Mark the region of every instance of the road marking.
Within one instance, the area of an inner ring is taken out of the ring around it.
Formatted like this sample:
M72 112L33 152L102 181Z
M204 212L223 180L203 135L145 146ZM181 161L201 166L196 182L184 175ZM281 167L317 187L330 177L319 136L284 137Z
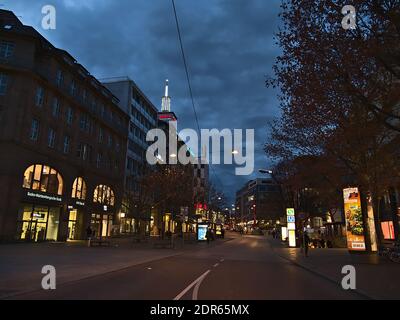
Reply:
M173 299L174 301L179 300L194 286L199 282L201 282L208 274L211 270L208 270L199 277L195 280L188 286L179 294ZM194 293L193 294L194 296Z
M197 283L193 291L192 298L192 300L198 300L198 293L200 286L202 282L210 271L210 269L206 274L205 273Z
M218 263L217 263L213 265L214 268L218 266L220 264Z
M223 262L224 260L225 259L220 259L220 262Z

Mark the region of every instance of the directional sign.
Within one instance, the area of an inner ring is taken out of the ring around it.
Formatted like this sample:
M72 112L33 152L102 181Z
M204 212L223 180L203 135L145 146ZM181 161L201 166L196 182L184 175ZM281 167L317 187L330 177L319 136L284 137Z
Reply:
M287 222L290 223L295 223L295 216L287 216Z
M287 208L286 212L287 210L287 216L294 216L295 215L295 211L294 208Z

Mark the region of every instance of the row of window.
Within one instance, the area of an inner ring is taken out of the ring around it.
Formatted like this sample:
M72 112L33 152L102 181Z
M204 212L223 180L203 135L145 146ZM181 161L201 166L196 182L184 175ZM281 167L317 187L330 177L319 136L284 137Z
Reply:
M118 125L122 125L123 121L121 115L115 115L112 109L109 109L104 106L104 104L99 104L96 102L94 97L90 97L86 89L82 88L80 91L77 84L77 82L72 78L68 88L68 93L76 98L79 95L81 101L89 105L93 112L99 112L102 117L110 120ZM15 48L15 43L9 41L1 40L0 43L0 59L7 59L11 58L14 54ZM60 69L56 71L55 82L58 87L64 87L65 81L65 76L63 70ZM39 87L36 96L36 105L41 106L44 101L44 89ZM3 76L0 83L0 95L4 95L6 90L6 78Z
M60 174L55 169L45 165L37 164L29 167L24 173L23 184L23 188L42 192L61 196L63 193L63 180ZM95 189L93 195L93 202L111 206L115 206L115 196L113 191L109 186L103 185L98 185ZM74 180L72 187L71 197L75 199L86 200L87 192L86 183L82 177L79 177Z
M133 117L148 130L149 130L152 128L152 124L147 120L145 116L143 116L132 104L131 109L131 113L132 117Z
M103 167L111 169L115 168L117 171L119 168L119 163L117 159L113 160L111 156L105 157L102 152L98 152L96 158L96 167L99 168ZM93 147L86 143L79 143L77 147L76 156L84 161L93 162ZM34 141L38 141L39 137L40 129L40 124L38 120L34 119L32 121L30 135L30 140ZM47 146L54 149L56 147L57 137L57 133L53 128L49 128L47 136ZM63 138L62 152L65 154L69 154L71 151L71 137L65 134Z
M89 114L85 113L81 113L79 117L79 126L81 130L90 134L93 134L95 125L93 118ZM54 97L52 105L52 114L54 118L59 118L61 113L61 107L60 100L56 97ZM36 92L35 99L35 105L38 107L42 107L44 103L44 90L42 87L38 87ZM75 113L72 107L68 106L65 111L65 118L68 125L72 125L74 121L75 117ZM114 138L111 133L108 133L107 143L110 148L114 146L114 139L115 141L115 147L117 152L119 152L120 146L118 139ZM105 130L100 125L98 135L98 142L102 144L105 140Z
M80 101L88 105L93 113L98 113L101 117L105 119L109 119L110 121L114 122L118 125L122 125L122 118L120 115L116 115L112 109L106 108L104 104L96 102L95 98L91 96L85 88L80 89L78 86L76 80L72 79L68 87L68 91L71 96L75 97L79 97ZM65 79L63 70L58 70L56 74L56 85L61 88L65 86Z

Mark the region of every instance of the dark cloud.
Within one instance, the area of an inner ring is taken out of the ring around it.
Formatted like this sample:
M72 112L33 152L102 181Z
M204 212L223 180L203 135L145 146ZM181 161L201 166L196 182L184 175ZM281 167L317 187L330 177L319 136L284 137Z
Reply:
M266 140L266 125L278 112L276 92L264 87L264 76L272 72L271 67L280 50L274 43L273 36L278 26L279 0L207 0L203 1L189 0L176 0L197 110L201 128L256 128L256 168L265 167L268 162L261 148ZM166 0L53 0L57 13L57 31L41 31L41 7L49 1L5 0L3 8L13 10L25 24L32 25L55 45L68 51L93 74L99 78L126 75L133 78L156 106L160 105L164 80L169 77L171 87L172 107L178 116L180 128L196 128L183 67L171 2ZM233 166L218 165L214 167L231 201L235 191L251 177L235 177Z

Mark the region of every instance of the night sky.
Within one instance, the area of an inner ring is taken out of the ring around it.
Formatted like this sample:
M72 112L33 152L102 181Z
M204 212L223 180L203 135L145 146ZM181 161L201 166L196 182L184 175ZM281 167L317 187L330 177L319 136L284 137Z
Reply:
M264 88L265 75L272 75L272 66L279 51L273 37L278 28L280 0L175 0L180 23L200 126L205 129L224 128L256 129L255 153L255 173L251 176L235 176L233 165L214 165L215 170L222 185L213 179L218 188L224 191L230 202L234 200L234 194L246 181L257 176L257 168L268 167L268 160L262 149L267 137L267 123L280 112L275 90ZM179 118L179 129L196 127L180 51L171 0L13 0L0 0L2 9L12 10L27 25L31 25L56 46L68 51L98 79L119 76L130 76L156 106L160 110L165 78L169 79L173 110ZM41 30L41 7L47 4L53 4L57 10L57 30Z

